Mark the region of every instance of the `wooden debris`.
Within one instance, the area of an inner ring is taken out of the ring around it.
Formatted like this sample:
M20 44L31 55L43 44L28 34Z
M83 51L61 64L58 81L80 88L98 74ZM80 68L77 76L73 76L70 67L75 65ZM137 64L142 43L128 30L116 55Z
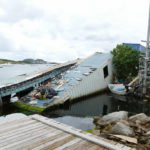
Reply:
M112 128L119 122L117 121L112 123L110 123L106 121L103 121L100 117L99 119L97 118L93 121L96 126L96 129L99 130L100 130L100 136L102 136L108 139L110 139L114 141L118 142L127 146L133 147L138 149L139 150L150 150L150 121L149 116L146 116L147 120L141 121L140 122L141 117L138 121L138 119L134 120L130 120L129 118L122 120L118 121L120 122L126 125L131 128L134 132L134 136L131 136L119 133L114 133L113 135ZM116 128L116 131L120 130L118 129L120 128ZM121 129L125 130L124 129L123 126Z
M120 139L124 140L131 143L137 144L138 142L136 138L134 138L122 135L116 135L110 134L111 136L116 137Z

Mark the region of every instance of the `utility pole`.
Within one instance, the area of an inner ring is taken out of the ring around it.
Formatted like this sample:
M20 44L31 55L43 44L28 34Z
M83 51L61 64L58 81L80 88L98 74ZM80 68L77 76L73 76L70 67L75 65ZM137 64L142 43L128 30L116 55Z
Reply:
M146 50L144 60L144 71L143 86L143 94L146 94L147 92L147 83L148 75L147 77L148 73L148 68L149 56L150 42L150 2L149 4L149 13L148 26L147 37L146 46Z

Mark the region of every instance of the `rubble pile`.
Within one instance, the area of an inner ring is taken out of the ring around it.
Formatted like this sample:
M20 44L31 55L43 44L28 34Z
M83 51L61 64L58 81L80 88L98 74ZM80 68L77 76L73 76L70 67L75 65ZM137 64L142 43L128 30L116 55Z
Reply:
M138 114L130 117L128 117L128 112L124 111L121 111L117 112L111 113L102 117L103 118L98 117L94 117L94 123L96 126L97 127L93 130L93 134L95 134L115 141L120 143L137 149L138 150L150 150L150 117L149 117L143 113Z

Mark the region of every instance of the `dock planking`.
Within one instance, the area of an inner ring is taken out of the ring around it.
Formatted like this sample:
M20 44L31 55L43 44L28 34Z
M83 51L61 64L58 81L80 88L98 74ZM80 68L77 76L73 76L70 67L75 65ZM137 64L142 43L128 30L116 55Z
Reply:
M124 145L96 136L78 129L74 128L71 126L66 125L53 120L39 115L32 115L19 119L14 120L16 121L7 121L3 123L0 123L0 150L42 150L95 150L133 150L133 149Z

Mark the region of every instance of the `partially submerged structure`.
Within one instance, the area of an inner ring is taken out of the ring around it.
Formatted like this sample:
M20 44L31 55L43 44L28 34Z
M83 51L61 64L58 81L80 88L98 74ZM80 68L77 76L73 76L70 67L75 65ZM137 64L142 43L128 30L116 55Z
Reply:
M5 79L4 82L0 82L0 103L9 103L10 101L11 96L15 94L18 94L26 92L30 90L34 87L39 85L49 79L61 74L62 73L67 70L71 67L75 65L78 61L79 60L76 60L69 62L52 66L47 68L47 69L41 71L40 69L39 72L35 72L34 74L22 76L22 75L18 77L18 75L16 78L17 80L14 79L9 81L9 80L5 82Z
M48 88L46 89L51 88L57 91L57 96L53 96L52 98L43 100L35 98L33 95L37 93L36 89L28 95L24 97L21 98L17 103L18 105L31 106L34 108L41 108L39 109L43 110L46 108L65 103L67 101L69 101L98 92L103 90L107 88L108 84L111 83L112 77L112 55L110 54L104 54L97 52L96 53L89 57L80 61L78 61L78 63L59 75L54 77L50 79L50 85L46 87Z

